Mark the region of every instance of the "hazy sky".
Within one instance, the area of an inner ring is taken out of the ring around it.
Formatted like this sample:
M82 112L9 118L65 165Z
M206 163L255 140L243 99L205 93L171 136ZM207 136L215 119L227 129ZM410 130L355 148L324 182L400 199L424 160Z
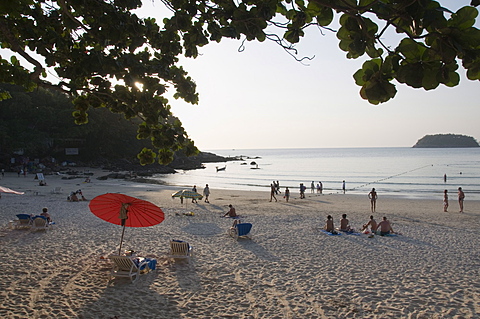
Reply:
M401 84L397 85L397 96L391 101L375 106L370 104L359 96L359 88L354 82L353 75L366 59L348 60L345 53L338 48L338 40L333 32L325 32L324 37L316 28L311 28L306 38L297 46L300 56L316 56L307 66L297 62L273 42L246 42L244 52L238 52L241 41L224 40L219 44L213 43L200 49L201 57L182 60L182 64L196 82L200 96L200 105L192 106L182 101L171 100L172 110L181 120L189 135L201 150L257 148L373 147L409 147L426 134L448 133L465 134L480 140L480 108L479 95L480 83L467 80L463 68L461 84L454 88L440 87L433 91L411 88ZM439 1L446 7L454 11L470 2L470 0ZM157 0L153 5L147 1L149 15L157 12L163 6Z
M409 147L426 134L451 133L470 135L480 141L480 108L479 95L480 83L467 80L461 68L461 84L454 88L441 87L429 92L397 84L397 96L391 101L375 106L370 104L359 96L360 87L355 84L353 75L368 57L352 60L346 59L346 53L338 49L338 40L333 32L326 31L322 34L318 29L309 28L306 36L297 47L300 56L316 56L305 65L296 61L273 42L246 42L243 53L238 51L242 41L224 40L219 44L213 43L199 49L201 55L196 59L181 59L181 63L195 81L200 95L200 104L195 106L170 98L173 113L181 120L189 135L200 150L263 148L379 147ZM139 16L150 15L161 21L166 9L159 0L144 0L145 6L138 12ZM463 6L469 4L471 0L440 0L442 5L454 11Z

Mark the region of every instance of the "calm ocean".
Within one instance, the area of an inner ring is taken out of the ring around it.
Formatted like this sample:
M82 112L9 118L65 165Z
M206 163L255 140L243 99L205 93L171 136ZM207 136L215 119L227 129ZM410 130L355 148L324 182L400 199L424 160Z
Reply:
M227 189L268 191L270 183L278 180L282 188L286 186L291 188L292 193L298 192L299 184L304 183L309 193L311 181L323 183L324 194L339 193L342 187L342 180L346 181L347 194L367 194L374 186L379 195L400 196L412 198L442 198L442 191L447 188L451 199L456 199L457 188L461 186L466 194L466 200L480 200L480 148L436 149L401 148L330 148L326 149L262 149L240 150L211 150L207 151L224 156L244 156L245 160L223 163L206 163L206 168L192 171L178 171L178 174L160 175L155 176L168 184L188 188L196 185L200 192L207 183L211 189ZM216 167L225 167L224 171L216 171ZM258 166L258 170L256 165L250 165L254 161ZM444 174L448 175L445 183Z

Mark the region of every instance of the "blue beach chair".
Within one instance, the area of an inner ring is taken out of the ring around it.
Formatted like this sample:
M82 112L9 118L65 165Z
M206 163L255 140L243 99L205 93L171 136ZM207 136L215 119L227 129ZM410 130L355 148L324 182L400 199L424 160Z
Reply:
M32 219L30 215L26 214L17 214L16 216L18 219L15 229L29 229L32 225Z
M230 227L229 231L229 235L237 240L241 237L243 238L247 238L251 239L249 235L253 225L250 223L243 223L235 221L232 227Z

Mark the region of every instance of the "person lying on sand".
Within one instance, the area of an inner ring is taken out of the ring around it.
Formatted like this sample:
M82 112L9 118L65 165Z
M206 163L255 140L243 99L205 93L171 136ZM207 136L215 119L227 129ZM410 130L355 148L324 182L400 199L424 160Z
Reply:
M228 207L230 208L228 212L224 215L222 216L225 217L228 215L230 217L237 217L236 211L234 207L230 204Z
M376 229L377 229L377 234L379 230L381 236L384 236L388 234L394 233L394 231L390 223L384 215L383 220L378 225Z

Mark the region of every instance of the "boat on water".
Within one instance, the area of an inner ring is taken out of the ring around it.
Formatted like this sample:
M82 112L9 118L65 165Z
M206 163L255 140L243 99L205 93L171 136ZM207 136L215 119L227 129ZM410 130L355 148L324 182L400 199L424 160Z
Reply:
M225 171L226 170L226 166L222 167L216 167L216 171L218 172L221 171Z

